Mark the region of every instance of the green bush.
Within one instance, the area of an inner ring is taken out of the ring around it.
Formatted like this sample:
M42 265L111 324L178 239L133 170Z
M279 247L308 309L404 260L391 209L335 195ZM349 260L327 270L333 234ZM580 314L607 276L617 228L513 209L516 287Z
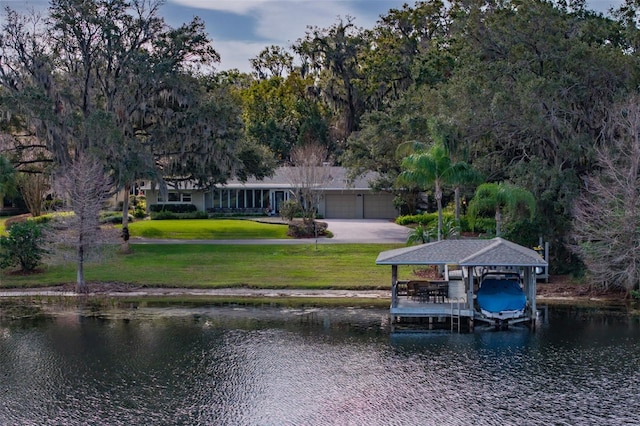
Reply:
M163 220L186 219L208 219L209 217L208 213L202 211L198 211L185 213L176 213L168 211L162 211L158 212L152 212L150 216L152 220Z
M399 216L396 220L397 224L405 226L410 225L419 225L428 226L433 224L437 225L438 217L437 211L433 213L424 213L420 214L412 215Z
M196 206L193 204L154 204L149 206L150 212L159 212L184 213L192 213L198 211Z
M470 231L477 232L485 234L495 234L496 226L495 219L491 218L476 218L473 222L472 226L469 222Z
M150 216L152 220L169 220L178 219L178 214L170 211L162 211L154 212L152 209L151 212Z
M46 251L43 246L44 242L43 229L43 225L31 220L14 223L8 230L8 236L0 236L0 268L4 269L13 266L19 265L22 271L28 272L34 270L39 264Z
M460 232L472 232L469 222L469 221L466 217L462 216L461 218L460 216L459 228L460 226Z
M280 214L282 218L291 222L293 219L295 217L301 213L300 205L295 199L290 199L283 202L280 206Z
M122 213L120 212L105 212L100 214L100 218L99 219L100 223L105 224L107 223L112 224L121 224L122 222ZM128 217L129 221L133 221L133 217L132 215L128 215Z
M139 219L143 218L147 216L146 205L146 196L130 196L130 213L132 213L134 217Z

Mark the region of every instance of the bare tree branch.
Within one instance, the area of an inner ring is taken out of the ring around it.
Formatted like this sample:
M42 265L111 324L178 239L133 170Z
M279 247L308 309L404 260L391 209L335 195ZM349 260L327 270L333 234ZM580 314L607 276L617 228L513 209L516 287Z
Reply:
M299 202L305 223L312 224L316 216L316 210L323 196L323 190L331 179L329 166L325 161L327 157L327 151L325 147L317 144L309 144L294 148L291 153L292 167L287 168L287 177L291 185L294 198Z
M99 160L86 154L74 160L66 171L57 175L54 180L54 187L59 194L64 197L74 215L66 217L68 228L57 236L59 242L70 245L75 248L75 255L77 267L77 279L76 288L79 293L88 291L84 276L84 264L94 249L98 248L110 240L106 238L99 225L99 212L110 195L113 187L113 181L107 175Z
M572 248L581 258L587 267L593 284L604 289L621 288L628 292L640 286L640 98L634 97L623 104L613 113L605 137L606 145L597 150L598 170L584 180L585 186L582 194L574 205L573 237L575 244Z

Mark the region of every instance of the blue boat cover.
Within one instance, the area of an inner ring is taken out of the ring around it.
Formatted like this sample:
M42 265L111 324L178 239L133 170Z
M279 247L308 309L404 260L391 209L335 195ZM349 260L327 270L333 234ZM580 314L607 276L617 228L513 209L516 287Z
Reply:
M506 311L512 311L523 310L526 306L526 296L524 292L517 281L505 279L485 279L482 284L477 293L477 301L480 308L488 312L495 313Z

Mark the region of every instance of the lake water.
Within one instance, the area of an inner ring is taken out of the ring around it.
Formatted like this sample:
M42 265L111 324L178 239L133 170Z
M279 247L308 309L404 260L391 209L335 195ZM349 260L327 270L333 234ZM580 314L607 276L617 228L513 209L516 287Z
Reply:
M640 425L640 320L618 314L603 315L579 309L553 309L534 333L516 327L506 331L477 330L471 334L390 332L387 310L325 309L304 312L294 309L213 307L192 309L151 308L114 311L97 318L75 309L56 313L45 319L0 322L0 425L8 425L492 425Z

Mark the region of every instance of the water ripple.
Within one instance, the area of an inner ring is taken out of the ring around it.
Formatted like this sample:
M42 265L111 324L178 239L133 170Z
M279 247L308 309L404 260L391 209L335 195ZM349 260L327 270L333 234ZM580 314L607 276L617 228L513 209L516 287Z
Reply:
M504 332L481 331L471 334L389 334L380 330L386 313L378 311L318 312L303 321L290 311L231 311L218 309L159 316L142 313L138 320L100 320L71 315L27 327L18 323L0 324L0 424L41 425L399 425L513 425L640 424L640 399L634 390L640 387L640 326L582 316L546 326L536 333L515 329Z

